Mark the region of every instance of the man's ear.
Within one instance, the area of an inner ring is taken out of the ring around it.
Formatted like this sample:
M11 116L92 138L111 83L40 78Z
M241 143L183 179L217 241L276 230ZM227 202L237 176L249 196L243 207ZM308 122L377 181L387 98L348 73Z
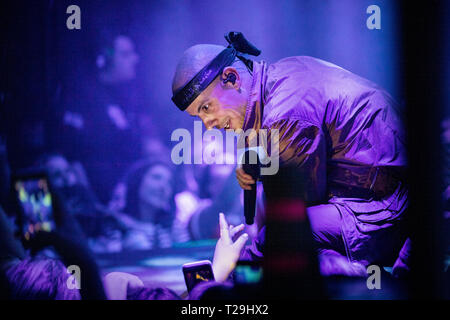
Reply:
M228 88L232 88L239 89L241 85L241 81L240 76L237 70L233 67L229 66L224 69L221 75L221 83L223 87Z

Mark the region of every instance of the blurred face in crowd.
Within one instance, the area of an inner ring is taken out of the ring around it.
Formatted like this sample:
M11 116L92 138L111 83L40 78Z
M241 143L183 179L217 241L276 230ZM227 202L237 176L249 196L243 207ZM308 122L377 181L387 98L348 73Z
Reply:
M172 183L173 175L169 168L162 165L155 165L148 170L143 178L139 191L139 197L142 203L149 205L155 208L168 210L170 201L173 194Z
M60 156L53 156L47 161L46 166L49 171L51 181L52 185L58 188L76 185L77 180L76 176L71 167L69 163L64 157Z
M113 67L111 72L113 77L116 81L128 81L133 80L136 76L136 66L139 60L139 56L135 51L135 47L133 41L129 38L125 36L119 36L115 39L114 44Z

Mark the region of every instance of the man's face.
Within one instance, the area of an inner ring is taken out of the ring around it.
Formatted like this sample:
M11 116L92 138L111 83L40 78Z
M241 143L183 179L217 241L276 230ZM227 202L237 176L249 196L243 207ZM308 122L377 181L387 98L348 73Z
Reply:
M77 177L73 171L71 166L67 160L63 157L59 156L53 156L47 161L46 166L48 168L52 184L58 188L74 186L77 182Z
M228 83L224 85L221 80L217 78L198 96L186 110L191 116L198 117L202 120L205 126L208 130L213 128L222 129L234 129L232 130L242 129L244 120L247 102L247 98L245 90L240 90Z
M139 197L143 202L156 208L167 209L167 206L170 200L170 197L173 196L172 181L173 177L172 173L169 168L162 165L155 165L146 172L139 189Z
M136 75L136 65L139 61L139 57L135 50L133 41L129 38L125 36L118 36L115 40L115 44L113 61L114 71L117 77L122 81L128 81L134 79Z

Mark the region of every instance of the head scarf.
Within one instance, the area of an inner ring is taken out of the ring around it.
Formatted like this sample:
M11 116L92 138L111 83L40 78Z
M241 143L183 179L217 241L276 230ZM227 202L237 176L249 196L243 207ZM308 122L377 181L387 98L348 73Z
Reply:
M246 65L250 72L253 70L253 62L249 59L245 58L242 54L247 54L257 56L262 52L246 40L242 33L238 32L230 32L224 36L229 44L227 48L220 53L207 65L202 69L183 87L175 92L172 98L172 100L179 109L183 111L198 97L219 74L221 74L224 68L231 65L235 60L236 57L240 59Z

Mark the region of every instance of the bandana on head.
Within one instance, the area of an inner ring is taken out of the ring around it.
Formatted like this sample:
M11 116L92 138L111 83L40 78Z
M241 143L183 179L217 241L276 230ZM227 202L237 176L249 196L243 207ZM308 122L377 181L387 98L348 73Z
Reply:
M229 44L230 45L218 55L207 65L196 74L185 86L174 93L172 100L179 109L183 111L198 97L219 74L221 74L224 68L231 65L237 56L247 67L251 72L253 68L253 64L252 60L246 58L239 53L257 56L262 52L246 40L242 33L238 32L230 32L224 36Z

